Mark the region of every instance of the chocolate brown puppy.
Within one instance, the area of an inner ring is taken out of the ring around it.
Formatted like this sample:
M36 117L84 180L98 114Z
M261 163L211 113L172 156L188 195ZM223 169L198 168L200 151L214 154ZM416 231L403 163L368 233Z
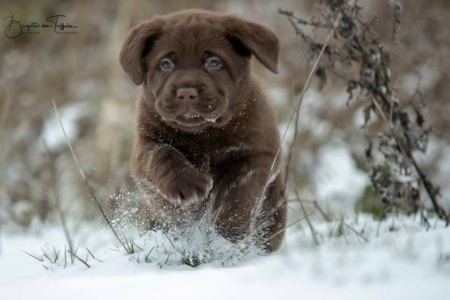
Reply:
M280 170L280 139L274 114L259 87L250 74L250 60L252 55L271 71L276 72L279 49L279 42L273 31L261 25L232 15L199 10L189 10L150 19L132 28L121 50L120 63L136 85L142 85L142 92L137 104L137 136L133 150L131 168L133 177L145 192L145 199L143 203L144 221L148 229L161 226L183 227L207 215L215 229L224 237L234 242L256 238L266 251L276 250L280 245L283 234L278 234L285 225L286 205L282 198L283 180Z

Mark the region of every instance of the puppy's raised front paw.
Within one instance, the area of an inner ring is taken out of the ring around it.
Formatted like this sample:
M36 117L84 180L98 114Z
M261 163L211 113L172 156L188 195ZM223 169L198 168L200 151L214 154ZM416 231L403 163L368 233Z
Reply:
M195 204L206 200L213 185L213 181L210 176L203 174L196 170L191 170L187 171L183 171L178 173L173 176L160 187L160 191L166 199L174 205L181 206Z

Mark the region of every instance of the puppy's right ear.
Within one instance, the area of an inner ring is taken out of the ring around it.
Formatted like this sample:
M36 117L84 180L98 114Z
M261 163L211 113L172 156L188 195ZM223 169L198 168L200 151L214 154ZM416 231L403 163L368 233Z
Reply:
M139 85L143 83L147 70L144 60L145 55L149 53L153 44L161 33L163 23L161 19L157 18L143 22L132 28L120 51L120 62L123 68L131 78L136 85Z

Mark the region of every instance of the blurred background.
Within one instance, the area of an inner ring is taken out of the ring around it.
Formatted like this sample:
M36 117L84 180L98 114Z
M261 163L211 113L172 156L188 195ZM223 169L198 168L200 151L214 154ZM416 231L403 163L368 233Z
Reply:
M200 8L233 13L274 28L282 43L278 74L272 74L257 62L253 63L254 71L278 115L281 134L288 128L288 121L311 68L301 41L286 18L278 13L279 8L292 11L298 16L308 20L319 13L314 0L258 1L209 0L99 1L10 1L1 1L0 63L0 226L27 228L57 222L55 199L59 202L65 214L80 222L88 219L97 220L99 215L68 148L51 101L56 103L64 126L81 166L97 196L109 213L125 203L138 201L139 196L129 174L129 158L134 137L135 101L141 88L135 86L122 69L118 60L120 48L130 28L141 20L187 8ZM289 190L293 196L297 190L305 200L316 200L331 212L348 214L358 211L376 214L381 203L372 191L366 170L364 153L367 143L362 132L364 103L357 101L347 102L346 85L330 77L322 90L315 78L303 101L298 135L290 165ZM396 42L391 44L393 20L388 0L360 0L360 5L368 18L378 17L375 27L381 39L390 45L393 80L402 103L408 102L419 87L428 108L425 113L427 121L433 129L427 153L417 155L420 164L436 184L441 186L442 204L450 209L450 133L447 129L450 124L450 2L445 0L404 1L401 28ZM31 33L11 38L5 34L13 18L22 24L43 23L52 15L66 15L58 20L78 27L65 29L69 34L56 33L50 28L30 28ZM285 158L294 131L291 126L283 143Z

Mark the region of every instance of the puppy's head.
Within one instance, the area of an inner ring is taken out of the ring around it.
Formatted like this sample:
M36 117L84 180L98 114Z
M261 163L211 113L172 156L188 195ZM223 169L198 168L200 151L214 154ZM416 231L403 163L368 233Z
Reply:
M151 105L166 123L176 128L193 132L202 130L209 126L223 126L232 119L233 113L242 103L238 100L250 72L249 62L252 55L273 72L277 72L277 61L279 49L279 42L273 31L263 26L229 14L222 14L198 10L191 10L155 18L141 23L132 29L123 45L120 55L120 63L136 85L143 84L146 101L152 101Z

